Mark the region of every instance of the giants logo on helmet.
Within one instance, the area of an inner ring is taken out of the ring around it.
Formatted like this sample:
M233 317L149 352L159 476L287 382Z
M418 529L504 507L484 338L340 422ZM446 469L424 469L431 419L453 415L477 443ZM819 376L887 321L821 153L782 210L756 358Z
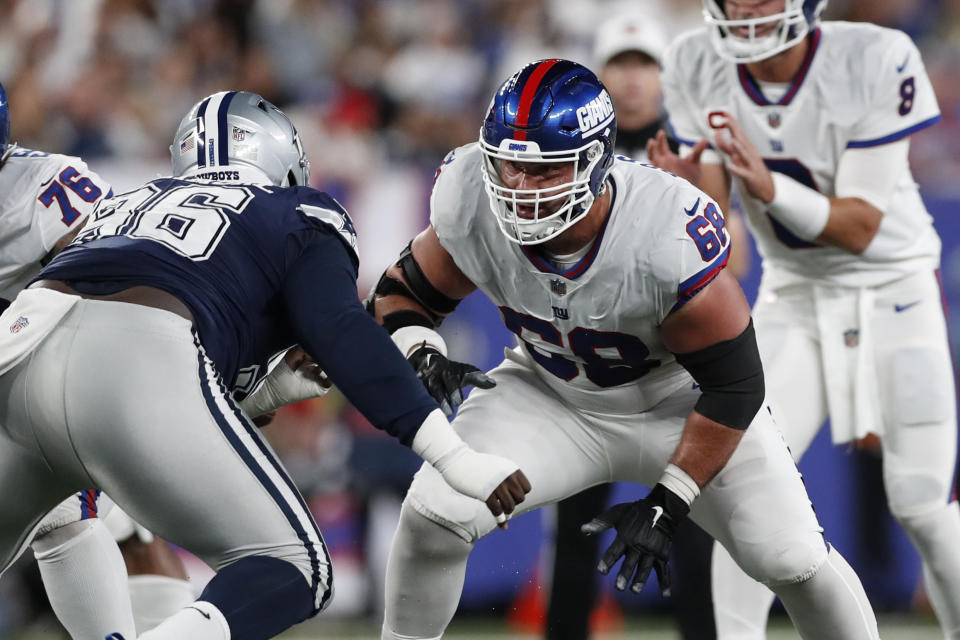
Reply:
M581 132L581 137L587 137L608 124L612 120L614 113L613 103L607 93L604 89L599 95L584 106L577 109L576 113Z

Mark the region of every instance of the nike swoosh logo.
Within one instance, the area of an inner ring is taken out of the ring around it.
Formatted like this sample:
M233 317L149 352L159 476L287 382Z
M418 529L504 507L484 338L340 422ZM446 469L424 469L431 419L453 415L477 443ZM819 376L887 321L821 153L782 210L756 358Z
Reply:
M663 513L663 508L659 506L655 506L651 508L653 509L655 515L652 521L651 528L655 527L658 521Z
M920 304L920 300L903 305L895 304L894 309L896 313L899 313L919 304Z
M189 608L193 609L199 613L207 619L211 619L211 615L209 613L205 612L200 609L196 607L191 606L187 608Z
M902 64L897 66L897 71L898 73L903 72L906 67L910 57L910 53L908 51L908 53L904 60Z
M689 216L693 216L697 213L699 206L700 202L700 198L698 198L694 205L689 209L684 209L685 213Z

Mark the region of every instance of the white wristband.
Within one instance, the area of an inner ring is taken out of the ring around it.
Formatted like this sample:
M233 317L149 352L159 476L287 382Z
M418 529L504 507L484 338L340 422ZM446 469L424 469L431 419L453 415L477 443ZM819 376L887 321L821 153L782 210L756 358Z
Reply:
M771 172L775 191L774 199L767 205L771 215L784 225L799 238L812 242L824 231L830 214L830 201L828 197L811 188L805 186L782 173Z
M514 462L497 455L478 453L467 445L454 430L441 411L438 409L428 414L414 438L411 448L438 471L449 485L458 492L482 501L486 500L496 487L519 468Z
M696 483L684 470L673 464L668 464L659 482L678 496L685 501L688 506L700 495L700 488Z
M447 356L447 348L445 342L440 334L429 328L417 325L406 326L396 330L391 336L394 342L398 348L405 357L409 356L412 351L426 342L427 346L435 348L443 355Z
M411 449L426 461L435 466L444 458L458 449L467 445L454 430L440 409L436 409L427 415L411 443Z

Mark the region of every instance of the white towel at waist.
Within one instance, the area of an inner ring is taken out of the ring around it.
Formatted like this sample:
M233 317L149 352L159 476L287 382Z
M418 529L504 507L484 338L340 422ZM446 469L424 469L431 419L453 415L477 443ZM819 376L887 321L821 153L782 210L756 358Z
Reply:
M820 336L820 344L833 444L840 444L864 437L871 432L882 436L883 424L877 402L878 389L870 315L874 305L875 293L871 288L843 288L814 285L814 304Z
M0 375L10 370L31 353L81 298L46 289L27 289L20 292L16 298L0 317Z

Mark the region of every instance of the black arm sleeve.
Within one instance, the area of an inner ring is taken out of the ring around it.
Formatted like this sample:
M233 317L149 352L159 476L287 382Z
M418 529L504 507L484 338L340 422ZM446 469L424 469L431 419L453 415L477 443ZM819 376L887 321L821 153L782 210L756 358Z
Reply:
M409 446L427 414L438 407L417 377L413 369L393 343L388 333L367 313L358 297L355 268L346 249L339 240L318 230L305 237L290 241L301 244L288 268L283 288L286 307L298 341L316 361L352 404L375 426L387 432Z
M675 354L677 360L692 376L701 388L702 394L695 407L700 414L723 425L736 429L745 430L761 407L765 396L764 378L753 325L752 317L747 327L739 336L731 340L721 342L691 353Z

